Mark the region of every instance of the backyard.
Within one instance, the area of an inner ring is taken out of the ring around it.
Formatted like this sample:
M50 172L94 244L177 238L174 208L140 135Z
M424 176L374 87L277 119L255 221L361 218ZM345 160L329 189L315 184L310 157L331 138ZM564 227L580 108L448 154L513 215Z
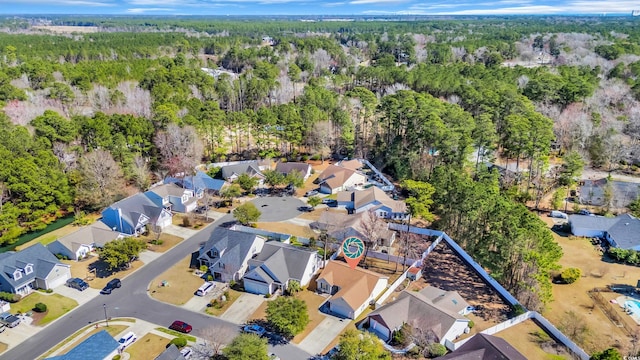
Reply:
M190 269L190 265L192 256L189 255L174 265L154 279L150 284L150 295L155 299L164 302L176 305L183 305L194 296L195 291L204 283L203 279L193 273L194 269ZM162 286L162 282L166 282L166 286Z
M20 251L37 243L41 243L44 245L46 245L53 242L57 239L61 237L72 233L80 229L80 227L71 223L60 228L47 233L36 238L24 244L20 245L16 247L16 251ZM102 216L100 214L87 214L86 217L89 221L94 222Z
M78 306L78 303L74 300L58 294L45 294L38 292L34 292L15 303L11 304L11 309L13 313L32 313L33 324L39 326L43 326L56 319ZM37 303L44 303L47 307L47 311L43 313L38 313L32 310Z
M505 340L521 353L526 355L527 359L535 360L562 359L571 359L571 357L565 348L554 340L532 320L528 320L495 334L495 336ZM553 357L554 355L560 357Z
M553 299L543 314L547 319L557 326L572 312L585 324L588 330L583 341L578 343L589 353L603 350L614 345L620 346L623 351L630 348L632 339L619 327L612 323L608 318L589 296L589 291L596 287L600 288L615 284L635 287L640 276L640 267L631 266L603 261L601 256L588 239L565 236L553 233L554 238L563 249L563 256L558 263L564 267L576 267L581 269L582 278L570 285L558 284L553 284ZM553 219L543 214L540 218L550 226L553 226Z

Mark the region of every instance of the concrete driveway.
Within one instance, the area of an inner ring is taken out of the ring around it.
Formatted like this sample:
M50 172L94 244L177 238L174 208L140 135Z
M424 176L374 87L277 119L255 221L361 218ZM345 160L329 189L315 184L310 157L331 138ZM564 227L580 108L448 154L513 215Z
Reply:
M243 324L250 315L252 315L265 300L264 296L246 293L244 293L219 317L222 319L237 324Z
M76 289L71 288L65 285L62 285L55 288L54 292L66 297L73 299L78 302L78 305L82 305L86 303L96 297L99 296L100 290L91 288L88 288L83 291L80 291Z
M302 340L298 346L305 351L312 354L319 354L350 324L350 320L337 318L332 316L327 316L324 320Z
M302 212L297 209L302 206L306 206L306 203L294 197L286 196L288 197L260 197L256 198L251 201L262 213L259 219L260 222L274 222L283 221L297 217L302 213Z
M171 224L163 228L162 232L165 233L176 236L186 239L191 237L195 235L200 230L196 230L183 227Z

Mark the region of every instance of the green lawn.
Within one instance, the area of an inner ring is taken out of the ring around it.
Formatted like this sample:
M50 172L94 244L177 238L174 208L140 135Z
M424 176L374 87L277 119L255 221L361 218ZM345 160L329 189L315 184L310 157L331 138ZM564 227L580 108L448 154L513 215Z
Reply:
M150 359L154 358L164 351L166 347L170 340L161 336L149 333L137 340L131 345L127 347L125 351L130 354L130 359Z
M170 329L164 328L158 327L160 328L155 328L155 330L177 337L183 337L188 341L192 342L196 342L196 338L193 336L181 333Z
M74 300L58 294L53 294L47 295L36 292L34 292L15 303L10 305L13 313L24 313L32 311L36 303L40 303L41 302L47 305L47 311L43 318L35 325L43 326L56 319L78 306L78 303Z

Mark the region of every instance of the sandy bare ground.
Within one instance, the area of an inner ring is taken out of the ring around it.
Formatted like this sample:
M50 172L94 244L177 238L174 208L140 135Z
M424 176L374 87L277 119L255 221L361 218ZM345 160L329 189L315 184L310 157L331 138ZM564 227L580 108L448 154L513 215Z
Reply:
M39 30L48 32L59 33L94 33L99 31L99 28L95 26L32 26L31 29L35 30Z

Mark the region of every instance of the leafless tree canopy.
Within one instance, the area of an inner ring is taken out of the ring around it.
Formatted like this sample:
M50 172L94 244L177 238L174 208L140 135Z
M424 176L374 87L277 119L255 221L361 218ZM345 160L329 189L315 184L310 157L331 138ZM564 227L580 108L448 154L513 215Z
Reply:
M211 326L197 331L197 336L201 338L205 341L204 348L209 351L205 351L208 353L212 351L214 355L220 355L224 346L228 344L238 335L237 330L229 326L225 326L215 327Z
M159 150L162 161L162 168L170 175L184 175L192 173L201 160L203 153L203 145L195 128L188 126L182 128L175 124L169 124L165 131L158 132L155 138L155 143Z
M77 202L88 207L98 208L106 206L114 201L114 200L123 190L125 186L123 175L119 165L113 158L109 151L101 150L97 150L87 154L79 160L79 172L82 177L77 186L76 192L77 196Z

